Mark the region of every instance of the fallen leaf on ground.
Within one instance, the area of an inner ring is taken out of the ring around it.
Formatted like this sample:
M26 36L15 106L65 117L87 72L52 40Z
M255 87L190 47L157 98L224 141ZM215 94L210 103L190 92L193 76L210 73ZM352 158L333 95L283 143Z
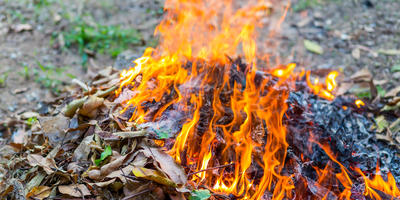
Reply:
M396 49L381 49L377 51L379 52L378 53L386 55L400 55L400 50Z
M20 115L21 119L25 120L31 118L36 117L36 118L40 116L39 113L30 111L26 112L25 112Z
M31 190L26 196L26 198L30 198L31 197L35 199L43 199L49 197L49 196L51 192L51 188L47 186L37 186L32 189Z
M400 92L400 86L398 86L388 91L385 95L385 97L394 97L398 95L396 94Z
M39 117L38 119L41 126L43 132L49 139L51 145L55 146L62 141L66 133L64 131L68 129L69 123L69 118L68 118L61 114L56 115L58 116L52 117ZM66 140L63 141L66 142Z
M358 71L351 76L350 79L351 79L356 82L368 82L372 79L372 75L370 71L369 72L368 68L363 68L363 69Z
M14 25L11 27L13 31L17 32L28 31L32 30L32 25L28 24L17 24L15 25Z
M104 161L107 157L112 155L112 151L111 146L108 145L101 154L99 159L97 159L96 158L95 163L98 167L100 165L102 161Z
M91 142L92 144L94 135L89 135L91 136L86 136L75 150L73 155L72 158L73 161L86 161L90 152L90 144Z
M128 181L126 181L126 177L123 176L125 175L129 175L132 170L133 170L134 166L130 165L129 165L125 167L120 170L117 170L107 175L105 178L119 178L124 184Z
M113 179L106 181L102 182L88 183L89 185L93 187L94 186L101 187L105 187L113 183L114 181L115 183L116 178L113 178Z
M173 158L169 155L160 149L158 148L143 146L144 150L143 153L148 157L150 157L154 159L158 164L158 166L162 172L164 172L174 183L178 185L182 185L186 184L187 178L187 177L184 170L181 165L177 164Z
M72 184L70 185L64 185L58 186L58 189L60 193L68 195L74 197L80 197L87 196L91 195L91 194L87 187L83 184Z
M304 40L304 44L305 48L309 51L317 54L321 54L323 53L323 49L318 43L308 40Z
M30 165L34 167L34 166L38 166L42 167L47 174L51 174L55 171L51 168L55 168L56 169L57 167L55 162L54 159L49 158L45 158L40 155L36 154L31 154L27 156L27 159Z
M400 64L392 66L391 71L392 72L399 72L400 70Z
M143 130L138 130L140 131L126 132L117 132L113 133L113 135L118 136L122 138L132 138L145 136L147 133L147 131Z
M90 118L93 118L97 116L97 108L103 104L104 100L105 99L94 96L90 96L88 100L86 100L86 101L80 109L79 112L80 115L86 116Z
M360 59L360 50L357 46L356 48L352 50L351 55L352 53L353 58L358 59Z
M166 186L177 187L177 185L171 180L159 171L145 168L139 167L134 167L132 171L134 175L135 176L141 178L142 178L156 182Z
M200 189L198 190L194 190L191 194L189 198L189 200L206 200L211 197L210 191L205 189Z

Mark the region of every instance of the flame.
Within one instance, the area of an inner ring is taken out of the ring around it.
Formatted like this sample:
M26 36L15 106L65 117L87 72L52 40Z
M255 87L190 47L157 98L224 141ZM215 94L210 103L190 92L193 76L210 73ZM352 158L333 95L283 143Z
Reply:
M329 100L333 100L338 72L332 71L325 79L325 84L320 83L318 78L311 82L310 72L294 73L296 64L292 63L284 67L261 71L257 66L257 47L256 38L261 19L270 15L269 6L280 1L258 0L248 1L238 9L234 1L230 0L166 0L165 4L166 14L165 19L156 27L155 34L160 36L160 44L156 49L147 48L142 57L134 61L135 67L123 71L120 76L120 86L115 95L121 95L125 90L129 90L130 97L121 104L125 107L120 113L132 112L130 120L138 123L153 122L168 114L166 111L173 109L183 114L182 126L177 134L174 145L168 152L177 162L186 167L191 183L206 185L214 191L235 195L240 199L262 199L267 190L271 195L271 199L281 199L296 198L296 194L302 191L295 191L295 175L284 171L287 153L286 129L282 121L288 107L286 103L289 93L288 89L295 79L306 74L307 83L313 93ZM334 173L334 169L327 165L323 170L316 168L319 184L340 183L344 189L336 192L343 199L350 199L352 182L345 167L336 159L327 146L321 146L334 163L340 166L340 173ZM277 22L271 34L276 32L288 12L289 4L283 6L284 14ZM235 57L243 54L246 64L233 62L227 55ZM391 194L397 194L392 185L377 189ZM245 80L232 79L232 73L245 73ZM254 180L253 165L262 168L258 175L260 179ZM379 179L368 182L368 187L376 189ZM256 131L266 140L258 141L253 138ZM260 149L258 162L253 159ZM321 199L328 199L330 194L326 193ZM259 75L261 74L271 73L274 77ZM162 147L162 142L154 141Z
M336 80L337 75L338 77L338 73L337 71L333 71L329 73L325 79L325 85L321 83L319 83L319 79L317 77L314 81L314 83L311 82L310 77L310 71L307 71L306 76L307 84L309 87L313 92L315 94L321 97L329 100L333 100L335 97L333 94L333 92L337 85Z
M365 106L365 104L362 100L358 99L354 101L356 102L355 103L358 108L362 108L360 107Z

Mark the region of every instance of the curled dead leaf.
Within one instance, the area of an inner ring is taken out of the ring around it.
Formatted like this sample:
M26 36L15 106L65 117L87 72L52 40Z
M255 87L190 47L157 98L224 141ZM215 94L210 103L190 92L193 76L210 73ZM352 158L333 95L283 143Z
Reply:
M187 175L186 175L184 170L181 165L177 164L173 158L169 155L160 149L159 148L143 146L144 151L142 152L146 155L145 156L153 158L157 163L157 165L163 173L165 173L176 185L181 186L186 184L187 179Z
M34 197L32 198L36 199L40 199L40 200L45 198L49 197L49 196L51 192L51 188L47 186L37 186L33 188L26 194L26 198Z
M83 105L80 109L79 112L80 115L86 116L90 118L93 118L97 116L97 108L102 105L103 105L104 99L96 96L90 96Z
M50 158L45 158L40 155L36 154L31 154L27 156L27 159L29 163L32 167L37 166L38 166L42 167L47 174L51 174L55 172L54 171L53 169L57 169L56 163L55 163L54 159Z
M73 184L69 185L64 185L58 186L58 189L60 193L68 195L74 197L82 197L91 195L91 194L87 187L83 184Z
M177 187L177 185L171 180L162 173L159 171L145 168L141 167L134 167L132 171L135 176L141 178L142 178L156 182L160 184L173 187Z

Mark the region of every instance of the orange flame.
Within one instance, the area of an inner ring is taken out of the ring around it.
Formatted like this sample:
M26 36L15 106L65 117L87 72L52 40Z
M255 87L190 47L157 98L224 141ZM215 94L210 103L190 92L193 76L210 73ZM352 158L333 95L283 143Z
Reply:
M358 99L354 101L356 102L355 103L358 108L362 108L360 107L365 106L365 104L362 100Z
M122 72L120 76L120 86L115 95L119 95L126 90L130 90L131 96L123 102L124 108L121 112L133 111L130 121L141 123L158 120L169 108L173 107L185 115L184 122L176 137L175 143L168 153L179 163L188 167L188 172L201 171L189 177L192 182L209 186L216 192L225 192L246 199L261 199L266 191L271 192L271 199L284 199L296 197L294 176L283 172L287 153L286 129L283 124L282 120L288 106L285 102L289 94L288 90L278 89L289 85L296 75L293 71L296 66L293 62L285 67L268 70L271 74L280 79L271 86L265 86L271 81L267 76L257 85L256 44L256 30L261 24L260 19L270 14L269 6L273 0L250 0L238 10L233 0L166 0L165 5L167 13L165 18L154 31L162 39L157 49L147 48L142 57L134 61L135 67ZM333 175L333 169L327 165L324 170L317 169L319 183L331 183L332 176L345 188L340 193L340 198L350 199L352 182L345 167L339 163L327 147L322 146L333 162L340 166L341 172ZM325 78L325 84L321 84L318 79L311 83L310 72L306 72L307 84L315 94L330 100L334 98L334 90L337 85L335 80L339 72L333 71ZM253 158L260 148L262 152L257 164L263 169L259 180L255 181L251 177L252 166L255 162ZM244 69L234 65L226 55L233 56L243 55L247 64ZM397 194L392 185L390 187L378 188L379 179L368 182L368 187ZM246 74L245 80L231 82L231 70ZM284 13L275 26L279 28L290 6L284 6ZM253 138L255 132L259 132L266 141L258 141ZM161 106L154 110L145 105L156 102ZM202 121L202 114L209 115L210 121ZM202 111L203 106L207 108L206 112ZM327 199L328 194L320 198ZM215 155L219 160L212 159ZM217 168L225 165L230 167Z
M335 80L338 75L338 73L337 71L333 71L329 73L325 79L325 85L321 83L319 83L319 79L317 77L314 81L314 83L311 82L310 77L310 71L307 71L306 76L308 86L310 87L314 94L315 94L321 97L329 100L333 100L335 97L332 93L336 87L337 85L336 80Z

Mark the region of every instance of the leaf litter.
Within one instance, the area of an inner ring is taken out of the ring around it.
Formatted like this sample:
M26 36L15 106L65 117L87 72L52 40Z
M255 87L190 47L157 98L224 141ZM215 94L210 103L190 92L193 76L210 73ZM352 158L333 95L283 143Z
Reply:
M23 113L23 120L32 116L39 118L30 127L24 126L18 121L9 127L19 131L25 131L26 140L22 140L18 143L10 143L1 147L0 160L0 169L3 173L0 177L0 198L7 197L17 199L29 198L34 199L57 198L81 198L101 196L106 198L125 199L164 199L166 194L172 199L185 199L204 200L212 196L209 190L205 189L193 188L187 185L187 175L183 167L176 163L154 140L162 138L168 141L168 137L153 131L145 126L140 127L130 122L120 113L121 109L115 101L123 101L123 99L114 99L113 91L118 88L118 71L111 68L107 68L94 77L92 83L98 83L83 88L78 84L71 96L66 95L51 104L49 113L41 116L34 112ZM364 112L374 113L376 121L377 139L384 141L399 148L400 140L399 130L400 126L398 109L387 109L400 105L399 91L397 87L385 93L378 103L374 102L378 97L374 94L374 99L363 99L366 103ZM351 88L360 85L371 93L376 89L371 73L367 69L363 69L344 81L338 89L343 94L351 96ZM128 98L133 94L123 93L117 98Z

